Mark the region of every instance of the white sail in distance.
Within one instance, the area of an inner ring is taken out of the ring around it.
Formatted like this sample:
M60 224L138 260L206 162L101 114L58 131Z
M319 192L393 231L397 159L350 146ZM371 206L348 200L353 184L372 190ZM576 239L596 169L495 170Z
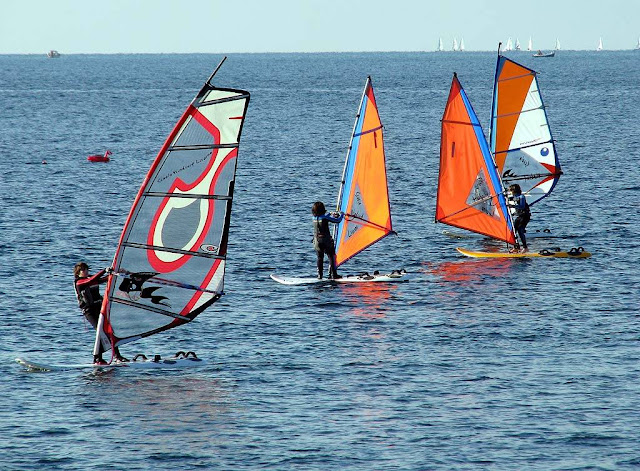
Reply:
M442 38L439 38L437 49L438 52L440 52L444 51L444 48Z
M602 51L603 49L603 47L602 38L599 38L599 41L596 51Z
M532 49L532 39L530 36L528 43L527 51L532 51L533 47Z
M453 44L452 49L454 51L458 51L458 45L457 40L454 36L453 40Z
M555 43L555 48L553 49L558 50L560 50L561 49L559 40L557 37Z

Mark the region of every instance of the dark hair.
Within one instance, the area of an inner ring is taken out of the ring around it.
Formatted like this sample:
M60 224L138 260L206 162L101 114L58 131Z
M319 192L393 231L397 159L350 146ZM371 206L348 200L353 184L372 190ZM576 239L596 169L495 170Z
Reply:
M83 270L89 270L89 266L84 262L79 262L75 264L73 272L74 272L74 277L78 279L79 273Z
M516 195L516 196L521 194L522 192L520 187L519 184L512 184L511 186L510 184L509 190Z
M323 215L327 212L323 203L319 201L318 201L313 204L311 211L313 215L317 217Z

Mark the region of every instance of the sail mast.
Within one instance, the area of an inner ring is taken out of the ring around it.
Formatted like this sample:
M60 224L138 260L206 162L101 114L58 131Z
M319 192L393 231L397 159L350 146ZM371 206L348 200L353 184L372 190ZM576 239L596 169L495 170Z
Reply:
M365 85L358 108L358 110L354 124L344 165L343 170L341 181L336 207L336 211L340 211L345 183L345 179L348 166L349 162L349 157L352 150L354 138L356 135L356 131L359 122L363 111L363 105L365 98L366 93L369 86L371 82L371 77L368 75Z

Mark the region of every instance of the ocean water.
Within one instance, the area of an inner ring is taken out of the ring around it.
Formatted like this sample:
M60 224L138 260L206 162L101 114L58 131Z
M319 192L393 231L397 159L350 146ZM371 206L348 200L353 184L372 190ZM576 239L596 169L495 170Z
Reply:
M173 125L221 58L216 55L69 55L52 61L43 56L0 56L0 176L3 190L0 220L0 470L154 469L385 470L628 470L640 468L640 274L638 250L640 195L639 52L561 52L553 59L535 59L523 52L511 57L540 71L540 84L564 173L553 195L534 206L529 235L548 228L558 239L532 239L532 249L583 247L594 254L589 260L473 260L460 257L454 247L481 248L485 242L475 237L457 240L442 234L449 227L434 223L441 118L453 73L457 72L481 121L488 129L495 64L495 53L232 54L214 79L217 85L250 90L251 100L241 142L230 241L225 296L191 324L122 348L126 356L194 350L210 363L193 370L27 373L12 361L19 356L46 363L90 361L94 335L78 310L72 289L72 266L85 259L95 270L109 265L130 206L147 169ZM311 242L310 205L317 200L334 205L355 115L367 75L371 75L385 132L390 198L396 237L389 237L341 267L341 273L406 268L411 280L397 285L284 287L271 281L268 274L313 275L315 256ZM109 164L89 164L86 155L113 151Z

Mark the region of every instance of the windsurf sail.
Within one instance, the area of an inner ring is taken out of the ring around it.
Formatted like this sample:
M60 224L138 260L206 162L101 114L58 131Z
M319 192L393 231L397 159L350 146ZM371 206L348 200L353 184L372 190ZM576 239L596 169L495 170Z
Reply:
M383 128L379 115L371 80L368 76L356 119L344 168L341 187L338 198L337 210L345 213L345 218L335 227L336 262L338 266L389 234L393 233L388 192L383 135Z
M510 243L515 245L515 238L511 217L508 211L500 177L497 172L485 137L476 114L455 72L442 120L439 175L436 206L436 221L468 230Z
M530 206L534 204L552 191L562 173L539 87L536 72L513 61L499 54L497 64L493 96L491 127L491 151L505 187L515 183L519 184Z
M222 63L223 59L176 124L152 164L136 197L121 235L112 265L114 272L109 276L96 338L96 352L101 330L109 336L113 345L127 343L190 322L223 294L227 245L240 137L250 96L247 91L214 87L211 82Z

